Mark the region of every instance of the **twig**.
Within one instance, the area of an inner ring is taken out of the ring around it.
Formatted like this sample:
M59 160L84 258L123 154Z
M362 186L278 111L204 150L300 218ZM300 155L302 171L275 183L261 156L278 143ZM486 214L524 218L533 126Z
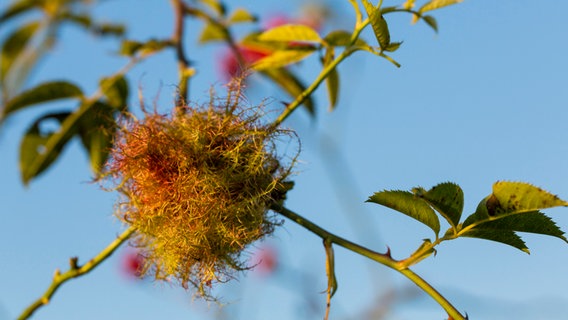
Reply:
M94 269L105 260L123 243L135 232L135 228L131 227L126 230L116 239L97 255L82 266L78 266L78 258L74 257L70 259L70 269L64 273L60 273L59 269L56 270L51 284L42 296L26 308L18 318L18 320L28 319L31 315L41 307L48 304L51 298L60 286L67 281L81 276L88 273Z
M280 205L274 205L271 209L280 214L286 217L325 240L329 241L384 265L397 271L404 275L434 299L448 314L453 320L467 320L449 301L427 282L404 265L390 256L390 251L384 254L376 252L331 233L292 211Z
M190 75L189 73L190 63L186 56L183 46L184 22L184 18L185 6L182 0L172 0L172 4L174 11L174 31L171 39L175 48L178 66L179 79L178 90L179 90L176 103L178 107L185 105L188 100L189 94L189 81Z

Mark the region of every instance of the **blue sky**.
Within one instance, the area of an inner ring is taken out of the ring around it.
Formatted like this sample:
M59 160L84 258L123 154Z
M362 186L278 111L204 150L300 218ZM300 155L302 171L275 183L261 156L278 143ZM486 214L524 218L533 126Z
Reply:
M437 35L422 23L411 27L408 15L387 15L393 40L405 42L393 56L403 66L399 69L373 56L359 52L339 67L342 83L339 105L334 113L328 113L325 91L319 90L315 96L320 112L313 122L301 110L284 124L298 132L303 146L294 187L286 206L340 235L381 251L389 245L395 258L406 258L431 231L405 216L364 201L374 192L384 189L409 189L419 185L427 188L444 181L457 182L465 191L465 213L472 213L480 199L491 193L491 184L498 180L527 181L568 199L568 105L566 43L568 3L557 1L467 1L435 13L441 31ZM75 140L51 169L26 188L18 179L18 142L38 110L19 112L0 131L0 306L0 319L12 319L46 289L56 268L66 269L70 255L85 261L107 245L123 228L112 214L116 195L102 190L91 181L87 158ZM326 283L324 251L320 239L288 221L266 243L279 249L279 270L267 278L252 272L218 289L227 304L222 311L191 300L191 294L167 284L130 281L120 274L122 250L89 275L65 284L56 294L51 305L38 311L36 319L317 319L323 316ZM413 268L473 319L563 319L568 311L568 278L564 269L568 261L568 246L558 239L524 234L531 256L506 246L482 240L460 239L440 245L436 254ZM399 274L340 248L336 248L339 289L332 302L332 319L360 319L377 306L392 300L384 319L444 319L444 311ZM86 92L94 92L99 78L115 71L125 62L112 55L116 41L102 41L71 28L65 28L61 42L33 75L30 84L56 78L75 79ZM171 11L167 2L144 0L105 1L95 12L98 17L132 23L131 37L167 36L171 29ZM162 111L171 107L177 74L170 51L143 63L128 75L132 87L140 86L148 103L156 100ZM217 45L197 47L193 30L188 37L188 51L199 73L192 82L192 99L206 101L210 85L222 83L215 63L223 49ZM228 1L230 7L247 6L264 16L285 12L293 14L302 1ZM277 100L283 97L276 89L257 77L250 84L249 99L254 102L267 97ZM330 1L337 16L331 23L348 29L352 20L348 1ZM546 210L563 229L568 229L568 208ZM315 58L305 62L300 70L306 82L315 77L318 64ZM134 92L130 107L139 105ZM52 104L46 108L72 107Z

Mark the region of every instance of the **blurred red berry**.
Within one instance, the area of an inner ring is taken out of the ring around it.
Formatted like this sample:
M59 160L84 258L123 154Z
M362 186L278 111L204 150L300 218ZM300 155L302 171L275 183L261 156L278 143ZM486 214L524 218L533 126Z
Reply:
M131 250L125 253L122 259L122 270L125 275L129 277L140 278L142 277L142 271L144 264L144 257L136 251Z
M272 247L268 246L265 246L258 251L255 255L254 262L256 265L254 270L264 275L268 275L272 273L276 270L278 262L276 250Z
M240 64L237 57L233 51L227 51L221 59L220 66L222 75L225 80L229 80L235 77L241 76L243 72L248 68L255 62L261 59L269 54L268 52L258 49L242 46L238 48L238 49L244 61L244 65Z

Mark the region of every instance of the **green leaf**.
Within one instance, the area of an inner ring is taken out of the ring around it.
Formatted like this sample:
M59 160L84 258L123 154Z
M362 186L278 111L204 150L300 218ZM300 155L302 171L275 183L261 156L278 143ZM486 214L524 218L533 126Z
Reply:
M225 41L227 38L227 34L223 28L217 24L215 23L209 22L207 23L206 23L199 37L199 43L204 44L209 42L220 41Z
M247 22L253 22L257 21L257 18L247 10L243 8L237 8L236 10L232 12L228 20L229 23L231 24Z
M93 108L91 108L79 122L78 131L83 146L87 150L93 171L97 174L100 173L108 157L112 144L114 134L118 126L117 125L114 116L116 112L116 107L102 102L96 102Z
M75 98L80 98L84 96L80 88L73 84L65 81L54 81L50 82L44 83L23 92L9 100L6 104L3 111L3 118L16 111L33 105L60 99Z
M161 40L151 39L145 42L141 42L132 40L123 40L121 43L121 47L119 51L119 54L127 56L134 56L138 54L142 56L149 55L157 52L171 45L171 40Z
M35 0L21 0L12 2L10 6L6 10L0 14L0 24L5 22L10 19L37 7L40 3Z
M273 68L278 68L286 66L290 64L298 62L306 58L313 53L315 49L311 47L298 47L298 49L280 50L273 53L255 62L252 66L253 69L258 70L263 70Z
M300 25L288 24L273 28L262 33L258 36L258 40L262 41L279 42L309 42L320 43L323 41L315 30L305 25Z
M70 114L68 111L63 113L56 113L44 115L35 121L25 134L21 142L20 149L20 169L23 182L27 185L32 178L36 177L47 169L59 156L66 142L69 141L73 133L69 132L63 136L64 143L57 144L49 149L46 146L49 140L56 134L52 132L42 133L40 130L40 124L47 120L55 120L61 124ZM39 163L36 161L40 157L44 160Z
M99 85L107 99L107 103L114 108L122 111L126 110L128 103L129 90L128 83L124 75L121 74L116 76L108 78L104 78L100 81Z
M330 103L328 108L330 112L334 110L337 104L338 97L339 91L339 82L340 84L339 74L336 67L335 69L334 67L325 79L328 97ZM328 48L328 49L323 60L323 66L325 67L334 60L334 52L333 48Z
M494 241L506 244L514 247L527 253L531 253L525 244L525 243L515 232L508 230L479 229L472 229L462 234L462 236L467 237L476 238Z
M454 229L456 228L459 223L463 209L464 203L464 195L462 190L456 183L446 182L437 185L426 191L422 188L414 188L413 193L424 200L444 217Z
M399 49L402 43L403 42L391 42L384 50L388 52L393 52Z
M6 39L2 45L2 48L0 58L0 84L6 78L11 67L15 65L15 62L26 48L30 40L38 29L41 24L37 20L23 25L19 28L13 31Z
M351 32L350 32L343 30L334 30L328 34L324 37L323 41L331 46L346 46L350 45L351 41L351 36L352 36Z
M541 212L537 211L534 211L510 215L497 220L490 221L480 224L477 228L483 229L502 230L509 230L553 236L568 242L568 239L564 236L564 232L556 225L552 219Z
M284 68L276 68L274 69L265 69L261 71L261 74L269 78L276 84L279 86L294 99L302 93L307 87L290 71ZM304 106L311 116L315 116L315 109L313 101L310 95L303 103L303 107Z
M390 35L387 22L383 17L381 13L379 8L374 6L367 0L362 0L363 4L365 8L371 24L379 45L382 50L384 50L389 46L390 42Z
M96 107L97 102L88 100L82 103L80 107L64 118L58 131L48 135L42 144L41 149L35 152L33 157L27 157L28 161L22 164L22 177L24 184L27 184L34 178L44 171L58 156L60 152L67 143L78 131L82 118L89 115L91 108Z
M438 25L436 19L432 16L428 15L424 15L423 17L422 15L422 20L427 24L437 33L438 31Z
M436 235L439 233L440 227L439 221L437 216L433 209L422 198L418 197L411 193L406 191L384 191L376 193L365 202L372 202L391 208L417 220L430 227L434 231Z
M438 9L448 6L456 4L461 2L464 0L433 0L423 5L418 11L421 13Z

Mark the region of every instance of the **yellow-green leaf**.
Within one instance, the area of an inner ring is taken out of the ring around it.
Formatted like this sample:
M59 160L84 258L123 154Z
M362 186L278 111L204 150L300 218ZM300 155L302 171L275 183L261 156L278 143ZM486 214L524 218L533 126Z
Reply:
M218 25L214 23L206 23L204 28L201 33L198 41L202 44L215 41L224 41L227 39L227 35L223 28Z
M250 22L254 22L258 19L257 18L247 10L243 8L237 8L236 10L232 12L228 20L228 22L232 24L237 23Z
M438 9L448 6L456 4L461 2L464 0L433 0L423 5L418 11L421 13Z
M317 32L313 29L305 25L288 24L273 28L262 33L258 36L258 40L262 41L281 42L310 42L321 43L322 40Z
M518 182L498 181L493 186L493 194L498 202L495 214L503 214L525 212L561 206L568 206L568 202L562 200L556 196L542 189L527 183Z
M283 67L290 64L298 62L306 58L316 50L312 48L304 48L300 47L295 50L282 50L276 51L270 55L263 58L255 62L252 66L253 69L258 70L263 70L271 68L278 68Z
M387 48L390 43L390 35L387 22L382 15L379 8L374 6L367 0L362 0L363 4L365 8L370 21L371 25L380 47L383 51Z

